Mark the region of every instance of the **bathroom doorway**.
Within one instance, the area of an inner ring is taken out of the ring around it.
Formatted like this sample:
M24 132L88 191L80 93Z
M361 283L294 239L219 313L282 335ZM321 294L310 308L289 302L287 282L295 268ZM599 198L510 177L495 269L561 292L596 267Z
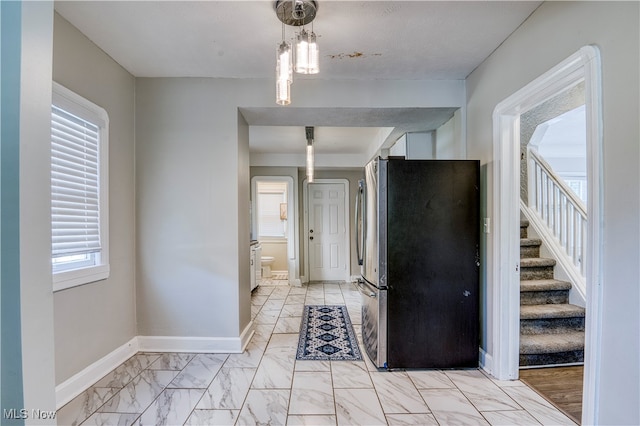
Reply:
M296 249L297 243L297 222L296 193L293 178L289 176L256 176L251 179L251 238L258 241L261 248L261 259L255 259L261 270L261 281L270 280L274 283L293 285L299 284L299 262Z

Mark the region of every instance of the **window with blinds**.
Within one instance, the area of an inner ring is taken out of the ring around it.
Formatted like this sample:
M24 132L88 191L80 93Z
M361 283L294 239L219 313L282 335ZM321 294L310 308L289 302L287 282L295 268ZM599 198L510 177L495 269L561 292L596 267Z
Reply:
M86 120L75 116L54 105L52 109L51 178L52 238L52 259L76 255L84 255L100 251L99 213L99 184L98 161L99 127Z
M258 182L257 206L258 210L258 232L259 238L286 238L286 221L282 216L282 210L281 206L287 202L286 183L280 182Z
M106 243L106 193L106 145L108 141L108 117L103 109L59 85L54 84L54 91L51 120L51 186L52 268L54 275L54 290L84 284L106 278L108 274L108 254Z

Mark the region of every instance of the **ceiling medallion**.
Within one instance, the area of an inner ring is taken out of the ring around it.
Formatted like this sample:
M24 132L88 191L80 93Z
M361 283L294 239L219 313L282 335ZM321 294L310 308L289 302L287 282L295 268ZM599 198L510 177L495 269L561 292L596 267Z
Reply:
M315 18L317 10L317 2L313 0L277 0L275 4L276 13L279 20L286 25L293 26L302 26L311 23Z

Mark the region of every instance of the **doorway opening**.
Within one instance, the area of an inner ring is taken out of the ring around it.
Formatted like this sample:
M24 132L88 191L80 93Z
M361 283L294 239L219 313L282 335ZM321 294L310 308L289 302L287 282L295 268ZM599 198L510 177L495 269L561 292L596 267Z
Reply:
M585 86L585 93L587 156L587 224L585 234L587 256L590 260L586 266L586 305L584 373L582 419L585 424L593 423L595 419L596 386L599 375L599 354L601 338L599 327L601 320L601 274L602 186L601 165L602 161L600 56L595 46L585 46L573 55L499 104L493 113L494 133L494 178L493 217L494 225L492 263L489 267L488 281L494 282L492 320L493 352L490 366L485 365L496 378L504 380L518 379L519 362L520 304L520 247L518 233L520 218L520 138L521 118L524 113L583 81Z
M305 180L303 188L304 218L304 237L305 271L304 278L306 282L323 281L350 281L350 224L349 201L349 181L345 179L315 179L312 184Z
M299 285L299 261L296 250L297 244L296 220L297 214L295 190L293 178L289 176L256 176L251 179L251 239L260 245L260 259L256 259L256 265L259 269L259 280L275 280L292 285Z

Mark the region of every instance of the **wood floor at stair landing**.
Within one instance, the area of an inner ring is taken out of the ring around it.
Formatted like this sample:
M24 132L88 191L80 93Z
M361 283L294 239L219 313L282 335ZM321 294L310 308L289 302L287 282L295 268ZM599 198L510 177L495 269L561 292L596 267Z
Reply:
M527 384L543 397L579 424L581 423L583 379L583 366L539 368L520 370L519 375L519 379Z

